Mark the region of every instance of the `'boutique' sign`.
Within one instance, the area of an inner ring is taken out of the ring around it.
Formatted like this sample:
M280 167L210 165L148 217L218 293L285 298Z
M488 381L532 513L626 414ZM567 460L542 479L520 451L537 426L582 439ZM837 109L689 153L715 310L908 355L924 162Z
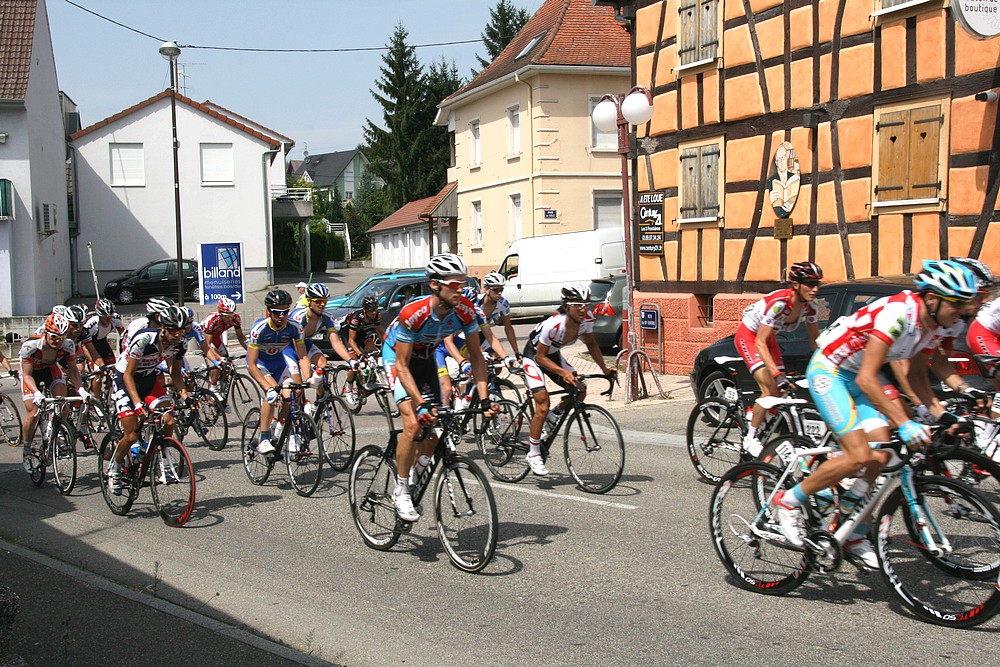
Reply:
M952 0L951 8L958 23L977 38L984 39L1000 35L1000 0Z

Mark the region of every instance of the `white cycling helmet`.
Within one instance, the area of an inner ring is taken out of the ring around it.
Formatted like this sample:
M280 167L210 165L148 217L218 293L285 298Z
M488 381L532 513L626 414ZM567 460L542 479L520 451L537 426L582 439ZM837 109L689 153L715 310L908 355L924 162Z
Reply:
M575 282L564 285L561 292L563 302L585 302L589 301L590 293L589 285L581 282Z
M504 287L506 283L506 280L504 276L498 272L491 272L484 276L482 280L483 287L487 289Z
M447 253L432 256L426 268L426 274L428 278L435 279L448 276L464 276L468 274L467 268L463 260L455 254Z

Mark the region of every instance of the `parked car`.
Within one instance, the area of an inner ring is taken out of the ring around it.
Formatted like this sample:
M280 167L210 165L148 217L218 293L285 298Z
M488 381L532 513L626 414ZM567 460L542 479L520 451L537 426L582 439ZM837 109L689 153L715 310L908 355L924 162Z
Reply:
M136 301L149 299L155 296L164 296L177 299L177 259L166 259L151 262L125 275L107 282L104 289L104 297L122 304L130 304ZM198 301L200 297L198 266L197 262L190 260L182 260L183 268L183 287L185 295L193 301Z
M422 267L418 268L409 268L386 271L376 273L369 277L349 293L333 297L328 300L327 308L335 307L341 305L348 299L356 295L372 282L393 276L421 276L425 275L425 268Z
M598 300L592 309L596 319L593 333L599 346L603 349L621 348L622 325L625 308L624 293L625 275L617 275L606 279L593 280L590 285L591 295L591 300Z
M366 297L373 296L377 297L380 314L380 320L383 330L397 316L404 303L413 298L431 294L430 289L425 273L421 269L419 275L404 273L379 275L375 280L369 281L338 306L327 305L326 312L337 322L348 314L361 308ZM327 336L323 334L313 336L313 341L327 356L333 356ZM467 282L470 286L478 288L477 279L468 276Z
M759 395L759 388L735 348L734 336L730 335L701 350L696 356L690 378L697 399L724 395L726 388L736 386L749 404ZM843 315L850 314L873 301L913 287L913 276L896 276L884 278L879 277L825 284L818 290L815 303L818 311L820 331ZM803 375L811 353L804 325L790 333L776 333L787 371ZM956 342L956 349L949 356L957 371L971 384L982 387L985 383L980 376L978 366L969 353L963 335ZM733 359L739 361L730 365L736 369L735 379L725 362Z

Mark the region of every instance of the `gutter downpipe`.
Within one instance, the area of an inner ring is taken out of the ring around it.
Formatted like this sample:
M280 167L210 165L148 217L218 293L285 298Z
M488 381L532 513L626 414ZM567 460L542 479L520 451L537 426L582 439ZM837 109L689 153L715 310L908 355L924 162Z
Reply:
M262 156L262 161L264 205L265 235L266 276L268 286L274 285L274 278L272 262L272 214L270 194L270 188L268 164L268 155L273 156L281 152L280 148L263 151Z
M534 175L535 171L534 154L534 138L533 122L534 118L533 97L533 89L530 82L521 79L519 73L515 71L514 76L516 82L525 84L528 88L529 134L529 189L531 200L530 204L531 218L531 236L536 237L535 194L535 190Z

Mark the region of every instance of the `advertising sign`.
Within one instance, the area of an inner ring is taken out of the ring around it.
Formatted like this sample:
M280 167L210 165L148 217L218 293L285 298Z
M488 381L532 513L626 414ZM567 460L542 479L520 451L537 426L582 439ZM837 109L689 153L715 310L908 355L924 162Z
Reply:
M651 191L649 192L640 192L638 198L638 208L639 230L638 247L640 254L663 254L663 213L664 191Z
M952 0L951 8L956 21L967 31L977 38L986 39L1000 35L1000 0Z
M242 254L242 243L234 242L230 243L207 243L199 244L200 269L199 280L202 305L213 303L224 297L229 297L237 303L244 303L244 292Z

